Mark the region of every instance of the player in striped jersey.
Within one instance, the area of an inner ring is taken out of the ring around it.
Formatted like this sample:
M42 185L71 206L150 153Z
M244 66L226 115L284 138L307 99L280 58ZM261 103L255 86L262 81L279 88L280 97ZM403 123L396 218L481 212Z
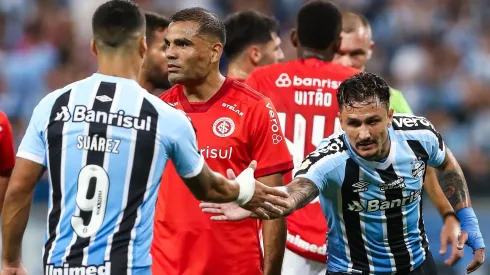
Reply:
M458 215L467 226L460 231L458 222L445 223L445 229L456 238L461 233L457 247L461 250L465 243L474 249L475 258L468 268L468 272L474 271L483 263L485 246L479 228L477 219L471 207L468 190L460 167L440 136L426 118L407 115L393 115L393 110L389 108L389 88L385 81L376 75L362 72L346 80L340 85L337 96L343 132L334 135L322 141L315 152L311 153L303 162L293 181L287 187L293 207L287 210L286 214L305 205L319 195L323 211L329 224L327 274L389 274L436 275L437 271L429 249L421 211L421 195L427 166L437 167L442 173L441 184L452 188L449 201L457 202ZM236 210L213 218L218 220L239 219ZM456 217L456 213L448 212L443 215L444 220L448 217Z
M43 255L44 275L68 274L99 275L150 274L151 257L149 253L152 236L154 210L158 186L167 160L171 159L177 172L194 196L201 200L236 201L266 217L260 208L278 210L265 201L289 206L274 195L288 197L285 193L263 185L253 180L254 161L236 181L228 180L208 168L197 148L195 132L188 118L182 113L141 88L136 81L147 49L145 38L145 17L133 1L113 0L101 5L96 11L92 19L93 34L92 49L98 60L98 73L49 94L35 108L29 125L18 151L18 157L6 195L2 218L2 275L13 274L22 275L27 273L21 264L20 251L22 238L29 215L29 210L36 182L46 169L50 177L50 193L47 234Z

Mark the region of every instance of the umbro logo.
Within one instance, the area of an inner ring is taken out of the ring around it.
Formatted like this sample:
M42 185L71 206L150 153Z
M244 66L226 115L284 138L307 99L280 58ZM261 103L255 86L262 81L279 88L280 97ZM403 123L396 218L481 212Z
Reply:
M103 96L96 96L96 99L102 102L109 102L113 100L112 98L111 98L106 95L101 95Z
M358 193L360 192L364 192L368 190L367 186L369 185L369 182L361 180L361 181L358 182L352 185L352 187L357 188L352 191Z

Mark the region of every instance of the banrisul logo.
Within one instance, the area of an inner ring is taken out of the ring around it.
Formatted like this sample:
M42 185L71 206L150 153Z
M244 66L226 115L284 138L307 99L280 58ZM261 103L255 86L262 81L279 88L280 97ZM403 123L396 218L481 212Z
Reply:
M62 106L60 111L57 114L54 120L66 122L71 120L71 121L76 123L81 122L94 123L98 123L105 124L118 127L128 128L132 128L138 130L150 131L151 127L151 115L144 118L126 115L124 111L120 110L116 113L107 112L94 110L90 110L85 106L75 106L72 113L67 106Z

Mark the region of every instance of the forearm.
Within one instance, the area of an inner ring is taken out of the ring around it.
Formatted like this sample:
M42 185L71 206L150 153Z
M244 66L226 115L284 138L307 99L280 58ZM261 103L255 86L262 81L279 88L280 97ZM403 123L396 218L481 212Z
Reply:
M468 189L467 184L465 179L461 168L457 162L452 155L453 154L448 154L447 158L448 158L442 170L442 175L440 180L440 184L444 192L446 197L456 212L457 211L466 207L471 207L471 203Z
M439 184L436 174L435 169L431 167L428 167L425 180L424 187L425 191L436 208L441 216L449 212L454 212L453 208L446 197Z
M319 191L315 184L309 180L305 178L295 178L291 183L286 186L289 197L288 199L291 206L289 209L284 209L284 216L291 214L292 212L305 206L319 195Z
M20 262L21 256L22 239L28 220L30 211L30 207L34 192L34 190L30 191L24 191L14 188L9 188L5 196L5 200L2 215L2 261L7 264Z
M264 275L268 275L281 274L282 265L286 243L287 232L286 231L286 218L279 218L279 219L263 221L263 228L262 228L264 244Z
M0 213L1 213L3 206L5 195L10 177L11 172L10 171L6 171L4 172L0 172Z
M210 186L205 194L204 200L206 201L219 203L236 201L238 197L240 188L238 184L234 181L230 181L221 175L213 172L214 176L212 178Z

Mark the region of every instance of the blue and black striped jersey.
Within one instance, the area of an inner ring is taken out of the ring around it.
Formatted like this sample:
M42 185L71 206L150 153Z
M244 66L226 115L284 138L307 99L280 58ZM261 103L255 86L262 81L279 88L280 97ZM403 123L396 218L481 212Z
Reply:
M153 218L158 186L167 160L171 159L181 177L193 177L201 171L204 161L197 149L195 132L188 118L182 113L149 93L132 80L99 74L94 75L49 94L36 107L25 135L19 148L18 156L46 166L50 179L50 192L48 222L43 258L46 275L65 274L150 274L151 257L149 253L153 230Z
M322 141L316 151L307 156L296 176L309 179L319 188L321 205L330 229L328 233L328 270L332 272L348 272L355 274L406 274L423 263L429 249L422 216L422 195L425 173L427 165L434 167L441 165L445 158L445 147L441 136L434 129L428 120L422 117L394 115L393 126L389 128L389 136L391 144L389 155L383 162L368 161L358 156L347 140L347 136L343 132L332 136Z

